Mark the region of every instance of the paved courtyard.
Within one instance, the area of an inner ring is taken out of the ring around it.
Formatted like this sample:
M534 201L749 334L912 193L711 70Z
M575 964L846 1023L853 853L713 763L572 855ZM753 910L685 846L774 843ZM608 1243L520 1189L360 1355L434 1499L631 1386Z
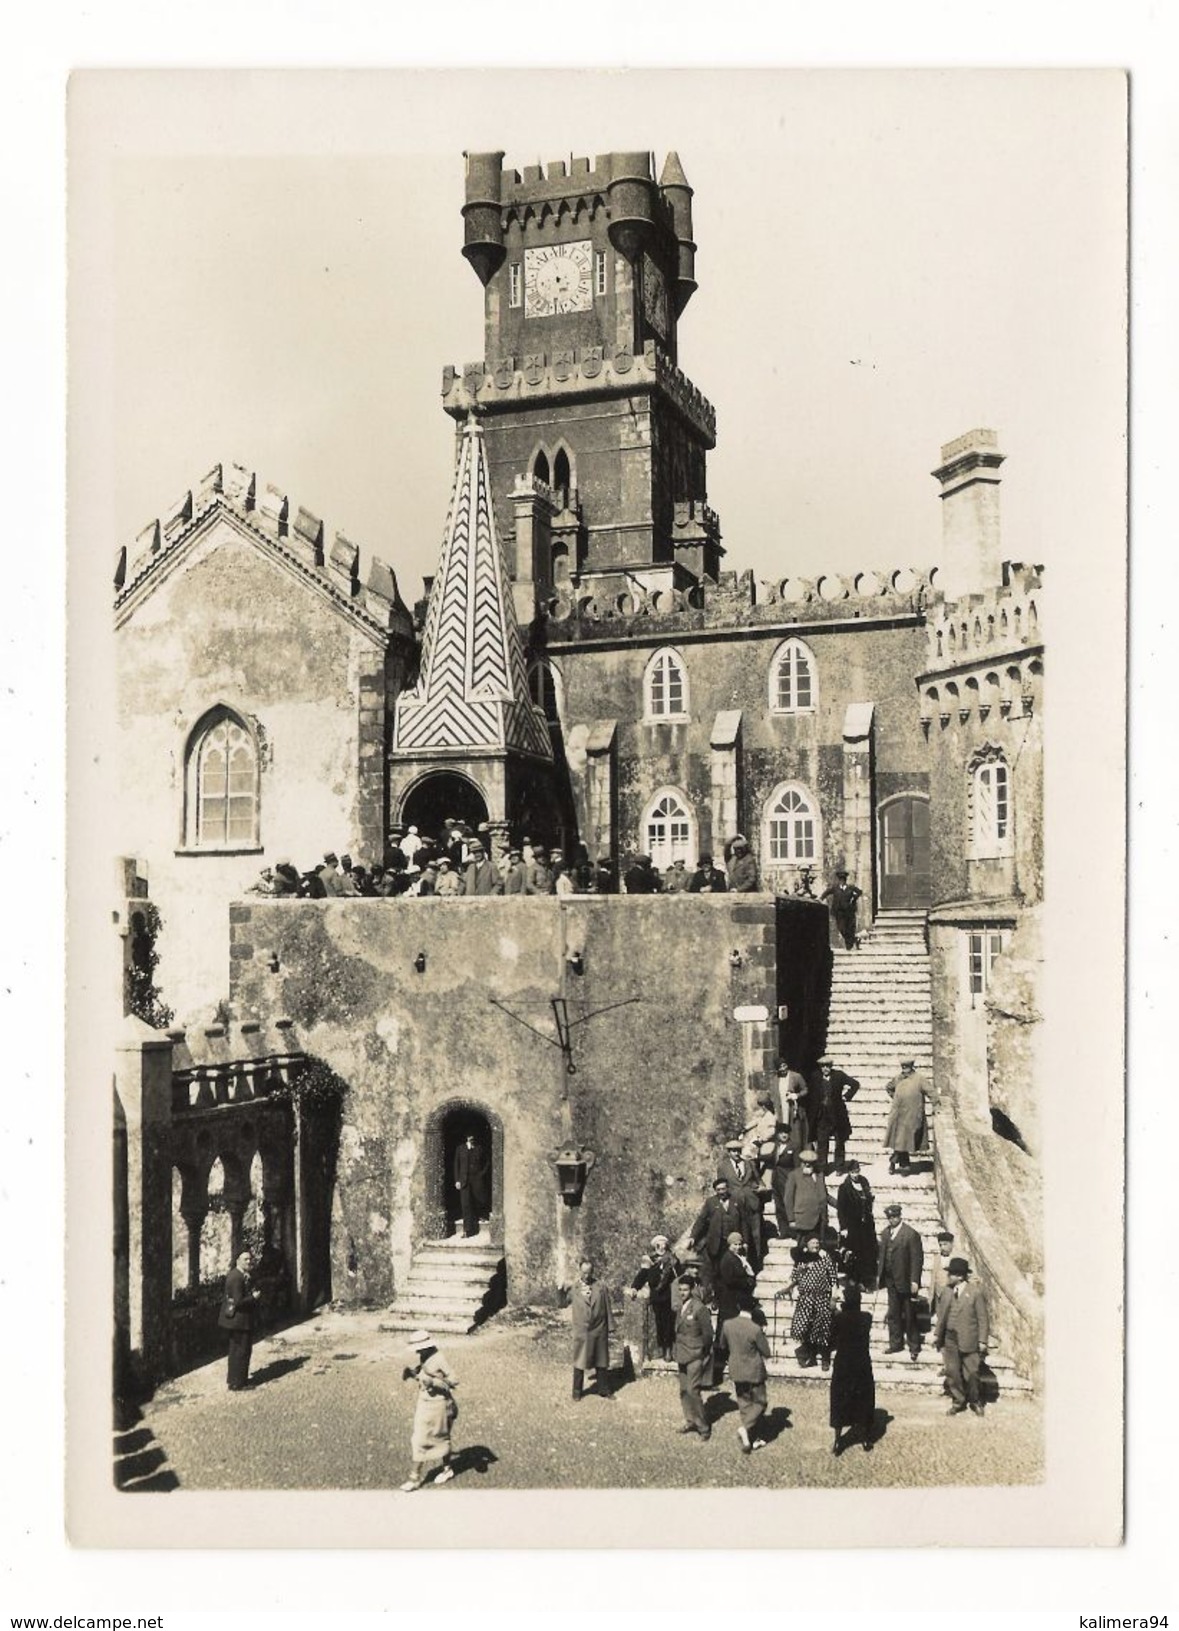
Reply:
M1037 1401L1024 1397L998 1401L981 1420L968 1414L948 1419L942 1397L877 1390L877 1432L883 1434L871 1455L855 1446L837 1459L830 1454L826 1386L770 1379L770 1445L748 1458L737 1449L735 1409L728 1386L706 1396L714 1430L710 1442L676 1434L681 1418L674 1378L655 1375L620 1387L614 1404L589 1394L579 1405L570 1401L569 1334L559 1316L507 1321L503 1316L473 1336L443 1341L442 1349L461 1381L455 1438L459 1475L449 1488L684 1488L1013 1484L1037 1482L1042 1473L1041 1418ZM400 1379L406 1353L400 1335L380 1331L381 1315L326 1313L256 1345L252 1388L236 1395L226 1391L224 1359L165 1384L115 1434L116 1479L125 1489L395 1489L406 1475L414 1388ZM446 1499L443 1489L416 1497Z

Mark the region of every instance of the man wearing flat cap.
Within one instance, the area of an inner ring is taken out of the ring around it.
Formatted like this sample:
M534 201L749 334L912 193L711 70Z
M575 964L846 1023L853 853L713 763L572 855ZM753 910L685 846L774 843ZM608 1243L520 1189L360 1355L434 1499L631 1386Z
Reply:
M942 1352L944 1369L952 1400L948 1414L955 1415L967 1410L980 1417L985 1413L980 1391L980 1369L989 1349L989 1315L986 1297L981 1286L970 1281L970 1265L962 1257L952 1257L947 1264L947 1288L941 1295L934 1336L935 1346Z
M761 1266L761 1247L762 1200L756 1150L746 1145L740 1137L726 1141L724 1154L718 1164L717 1177L725 1179L742 1215L741 1227L755 1271Z
M827 1226L828 1198L824 1180L817 1170L816 1152L810 1147L799 1152L797 1166L788 1173L784 1187L782 1201L786 1224L786 1234L798 1242L813 1234L817 1235L821 1241L825 1239Z
M902 1207L896 1202L885 1207L886 1226L880 1237L878 1260L877 1286L887 1291L888 1353L901 1352L907 1344L912 1360L918 1359L921 1342L916 1315L915 1300L919 1294L923 1267L923 1248L920 1234L902 1220Z
M692 1225L689 1237L689 1251L700 1256L703 1287L706 1298L711 1299L714 1293L717 1265L725 1249L728 1235L736 1231L744 1240L744 1216L730 1192L727 1180L718 1177L713 1184L713 1194L705 1201Z

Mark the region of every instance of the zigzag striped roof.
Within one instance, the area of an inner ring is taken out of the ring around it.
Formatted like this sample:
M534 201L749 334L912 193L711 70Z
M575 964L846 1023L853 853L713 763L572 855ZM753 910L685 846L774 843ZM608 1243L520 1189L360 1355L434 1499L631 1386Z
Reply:
M431 589L423 637L421 668L417 686L397 699L391 751L403 754L439 749L456 750L512 749L551 759L551 746L547 724L529 696L523 647L510 596L509 577L496 532L481 425L471 415L461 435L455 480L439 566Z

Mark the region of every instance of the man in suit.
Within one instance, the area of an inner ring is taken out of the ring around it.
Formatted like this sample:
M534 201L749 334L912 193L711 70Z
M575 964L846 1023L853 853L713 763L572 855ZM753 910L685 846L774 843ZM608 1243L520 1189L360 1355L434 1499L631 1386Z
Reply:
M469 859L463 873L463 897L488 897L503 894L503 881L488 857L481 841L474 839L468 845Z
M614 1397L610 1380L609 1355L610 1304L607 1289L596 1281L592 1263L584 1259L579 1266L579 1280L571 1292L573 1351L572 1400L577 1403L582 1399L586 1369L594 1369L599 1395L610 1401Z
M764 1330L749 1313L742 1312L727 1320L723 1327L723 1339L728 1351L730 1372L738 1407L740 1422L737 1430L742 1452L747 1455L753 1450L762 1447L763 1441L757 1437L757 1430L767 1410L766 1360L771 1354Z
M923 1264L923 1249L920 1236L912 1227L902 1221L902 1207L895 1202L885 1208L886 1226L880 1238L877 1286L887 1290L888 1353L901 1352L907 1344L911 1359L918 1359L921 1339L918 1331L914 1299L919 1295Z
M823 891L819 898L830 901L830 911L840 935L847 949L854 949L857 943L856 926L856 906L863 893L857 886L849 884L847 869L837 869L836 882Z
M680 1277L682 1300L676 1320L674 1353L678 1371L680 1399L684 1420L680 1433L696 1433L704 1442L710 1438L711 1429L704 1406L702 1394L713 1346L713 1326L709 1312L700 1295L698 1274L689 1268Z
M486 1152L479 1148L474 1133L467 1133L464 1143L455 1151L454 1172L455 1187L459 1194L464 1236L471 1237L479 1234L481 1217L486 1215L489 1197L487 1192L488 1162Z
M966 1260L955 1256L947 1263L947 1288L942 1294L937 1314L934 1343L941 1353L952 1400L948 1414L957 1415L968 1407L973 1414L982 1417L985 1408L980 1395L980 1367L989 1349L989 1315L986 1297L980 1285L970 1282L970 1267Z
M829 1142L834 1142L835 1171L843 1173L847 1142L851 1136L851 1126L846 1104L859 1090L859 1081L835 1067L832 1057L827 1055L820 1059L808 1079L807 1113L820 1173L827 1172Z
M718 1177L713 1183L713 1195L706 1200L692 1226L689 1237L689 1251L700 1255L704 1294L710 1301L714 1295L717 1265L726 1247L727 1236L736 1230L745 1239L745 1225L744 1216L730 1192L727 1180Z
M527 891L527 875L521 851L518 847L509 849L504 866L501 869L502 891L505 896L524 895Z
M724 873L714 867L711 854L700 855L696 871L688 883L688 893L719 893L728 892L728 885Z
M761 1230L762 1210L758 1167L754 1151L744 1146L741 1139L731 1139L726 1142L725 1153L718 1166L717 1176L726 1180L730 1191L744 1217L743 1233L755 1271L760 1267L762 1252Z
M816 1171L816 1152L809 1148L801 1151L795 1168L788 1173L783 1190L782 1204L786 1222L786 1234L799 1242L814 1233L822 1241L826 1236L828 1201L825 1181Z
M227 1274L218 1322L219 1327L229 1332L227 1385L230 1392L247 1388L251 1354L255 1305L261 1294L251 1281L252 1260L249 1252L241 1252Z

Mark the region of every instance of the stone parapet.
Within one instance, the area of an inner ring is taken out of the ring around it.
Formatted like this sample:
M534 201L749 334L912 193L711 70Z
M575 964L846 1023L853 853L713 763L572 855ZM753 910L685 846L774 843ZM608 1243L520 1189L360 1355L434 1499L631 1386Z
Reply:
M470 412L550 398L574 398L591 390L596 397L611 389L618 394L659 390L701 437L709 449L716 445L716 414L713 406L661 348L649 340L640 353L594 345L530 353L519 359L512 357L469 363L460 371L448 366L443 371L442 396L444 410L454 418L465 419Z
M410 615L400 598L394 572L381 558L372 557L367 581L362 581L359 549L340 533L326 546L324 521L302 506L296 507L293 522L289 497L271 483L260 487L256 474L238 465L216 465L193 487L139 533L133 543L119 550L114 579L116 616L120 619L136 603L151 580L171 567L201 527L220 511L264 539L291 565L310 576L363 623L377 632L413 635Z

